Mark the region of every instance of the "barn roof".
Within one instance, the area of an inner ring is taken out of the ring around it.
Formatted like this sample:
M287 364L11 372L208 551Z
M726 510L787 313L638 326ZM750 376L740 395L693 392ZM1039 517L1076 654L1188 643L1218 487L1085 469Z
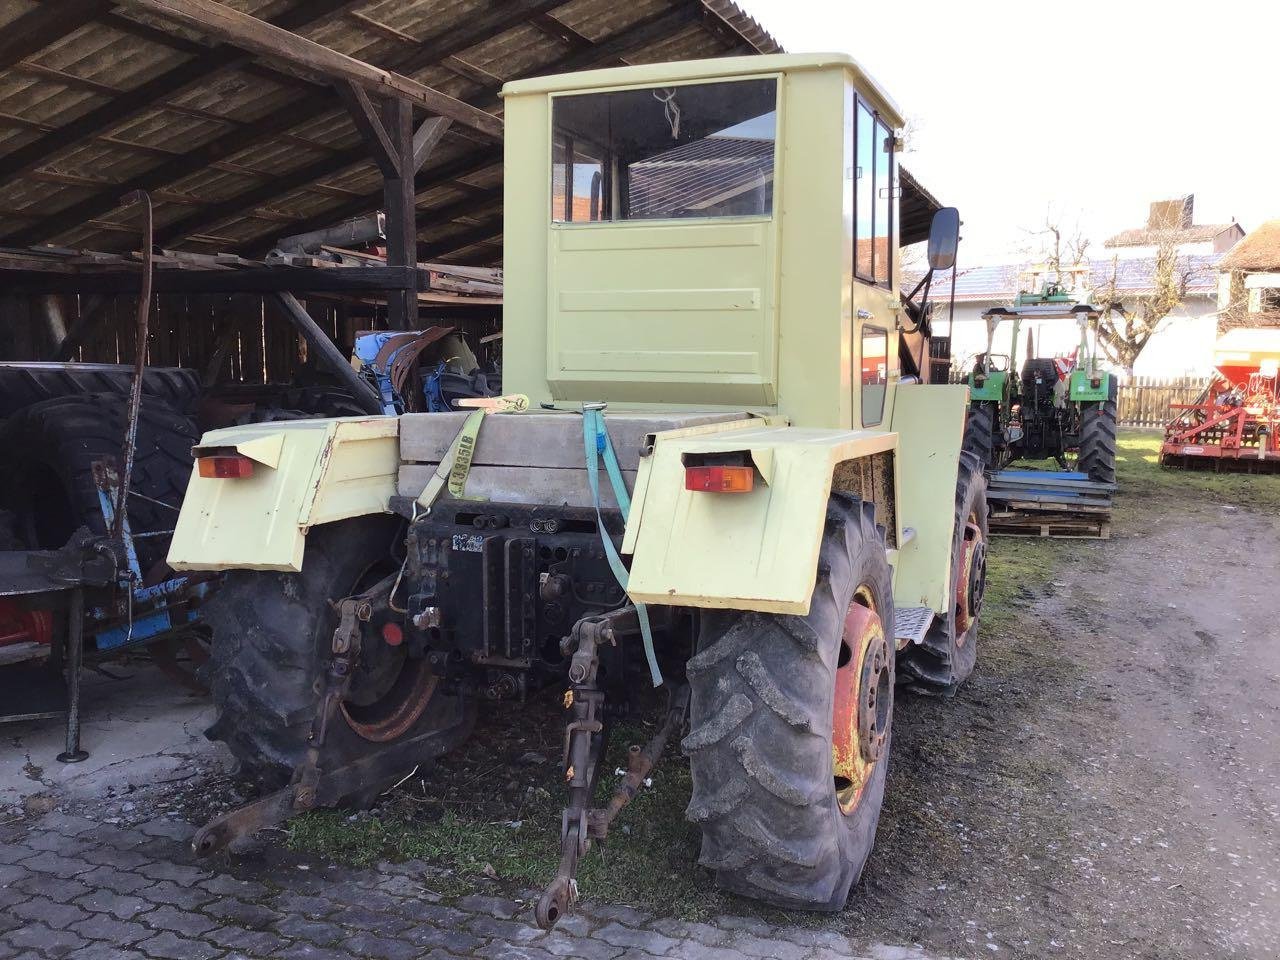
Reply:
M277 237L331 224L381 206L381 177L340 99L318 76L210 40L193 30L150 15L140 5L103 0L10 0L0 13L0 246L40 244L107 250L137 247L140 211L119 206L124 193L149 189L156 204L157 242L164 247L259 252ZM730 0L503 0L231 0L227 5L373 65L397 72L474 107L500 116L499 87L510 79L620 64L782 51L774 39ZM500 257L502 145L454 123L416 179L421 257L490 261Z

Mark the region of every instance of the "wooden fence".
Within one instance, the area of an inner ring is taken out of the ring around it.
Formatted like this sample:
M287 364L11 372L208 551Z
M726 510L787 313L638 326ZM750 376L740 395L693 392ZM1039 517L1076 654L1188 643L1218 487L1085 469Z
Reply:
M1130 382L1121 386L1118 395L1118 422L1121 426L1134 427L1163 427L1171 418L1170 403L1195 403L1210 381L1204 377L1180 377L1172 378L1134 377Z

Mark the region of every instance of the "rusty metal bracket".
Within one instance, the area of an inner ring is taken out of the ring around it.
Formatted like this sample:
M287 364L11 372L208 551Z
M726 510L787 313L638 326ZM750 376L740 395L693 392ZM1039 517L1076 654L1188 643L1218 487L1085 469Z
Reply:
M673 733L678 733L683 727L690 699L690 687L685 683L673 693L670 699L666 718L662 726L642 749L638 744L630 746L628 760L628 769L606 808L591 809L587 817L588 836L592 839L605 839L611 824L621 811L637 794L642 787L649 785L649 775L662 757L667 743Z

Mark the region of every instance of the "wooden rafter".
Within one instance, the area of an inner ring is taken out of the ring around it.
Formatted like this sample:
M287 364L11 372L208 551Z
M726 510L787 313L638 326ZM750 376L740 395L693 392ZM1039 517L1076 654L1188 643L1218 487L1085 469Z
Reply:
M111 190L92 196L51 214L31 226L11 232L2 239L4 243L19 246L40 243L116 207L121 195L136 190L157 190L203 170L214 163L297 126L334 112L334 105L324 98L312 97L286 105L222 137L215 138L186 153L135 176ZM566 0L514 0L497 5L472 18L465 27L454 27L426 41L416 50L394 58L390 65L399 71L414 72L489 40L509 30L525 16L562 5ZM362 162L367 157L362 148L340 152L320 173L308 168L312 182ZM221 216L185 226L188 235L198 234L211 225L237 215L242 198L230 199ZM303 186L296 185L244 203L250 207ZM322 184L308 188L322 193ZM288 173L278 180L290 180Z
M126 6L147 12L198 31L220 41L232 44L256 55L278 60L333 81L348 81L374 93L401 98L436 115L447 117L484 135L500 140L502 127L500 119L402 74L369 64L212 0L119 0Z
M83 142L87 138L115 127L190 90L206 85L220 73L248 66L253 59L235 47L223 45L204 52L128 91L116 95L108 102L0 159L0 179L11 178L45 163L61 152ZM272 22L286 29L298 29L334 16L367 0L304 0L300 4L275 17Z
M111 0L64 0L56 9L34 9L15 19L0 31L0 69L5 69L35 53L109 11L115 5Z
M585 48L575 48L551 63L532 69L512 78L578 70L610 63L631 52L670 38L698 20L700 5L683 4L631 26ZM165 242L172 244L186 231L195 232L239 215L239 211L252 208L285 195L323 177L333 176L350 167L367 161L366 151L357 149L346 156L338 156L311 164L229 199L224 205L221 219L213 219L213 212L196 214L170 226L165 233ZM289 232L305 232L369 212L377 207L382 197L378 194L369 194L363 203L355 201L309 217L295 225ZM497 88L487 87L467 101L493 108L497 103ZM488 166L501 161L500 151L493 151ZM428 211L419 217L420 221L429 215ZM246 247L258 245L251 241ZM427 188L419 184L419 191Z

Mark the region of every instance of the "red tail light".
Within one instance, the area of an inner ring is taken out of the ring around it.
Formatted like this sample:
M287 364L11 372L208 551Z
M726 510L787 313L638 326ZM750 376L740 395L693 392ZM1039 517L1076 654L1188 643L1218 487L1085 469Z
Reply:
M690 466L685 468L685 488L691 491L725 493L746 493L752 491L754 484L754 468L750 466L734 466L713 465L709 466Z
M247 478L252 476L254 471L254 461L247 457L238 455L222 455L202 457L197 460L200 477L207 478L226 479Z

